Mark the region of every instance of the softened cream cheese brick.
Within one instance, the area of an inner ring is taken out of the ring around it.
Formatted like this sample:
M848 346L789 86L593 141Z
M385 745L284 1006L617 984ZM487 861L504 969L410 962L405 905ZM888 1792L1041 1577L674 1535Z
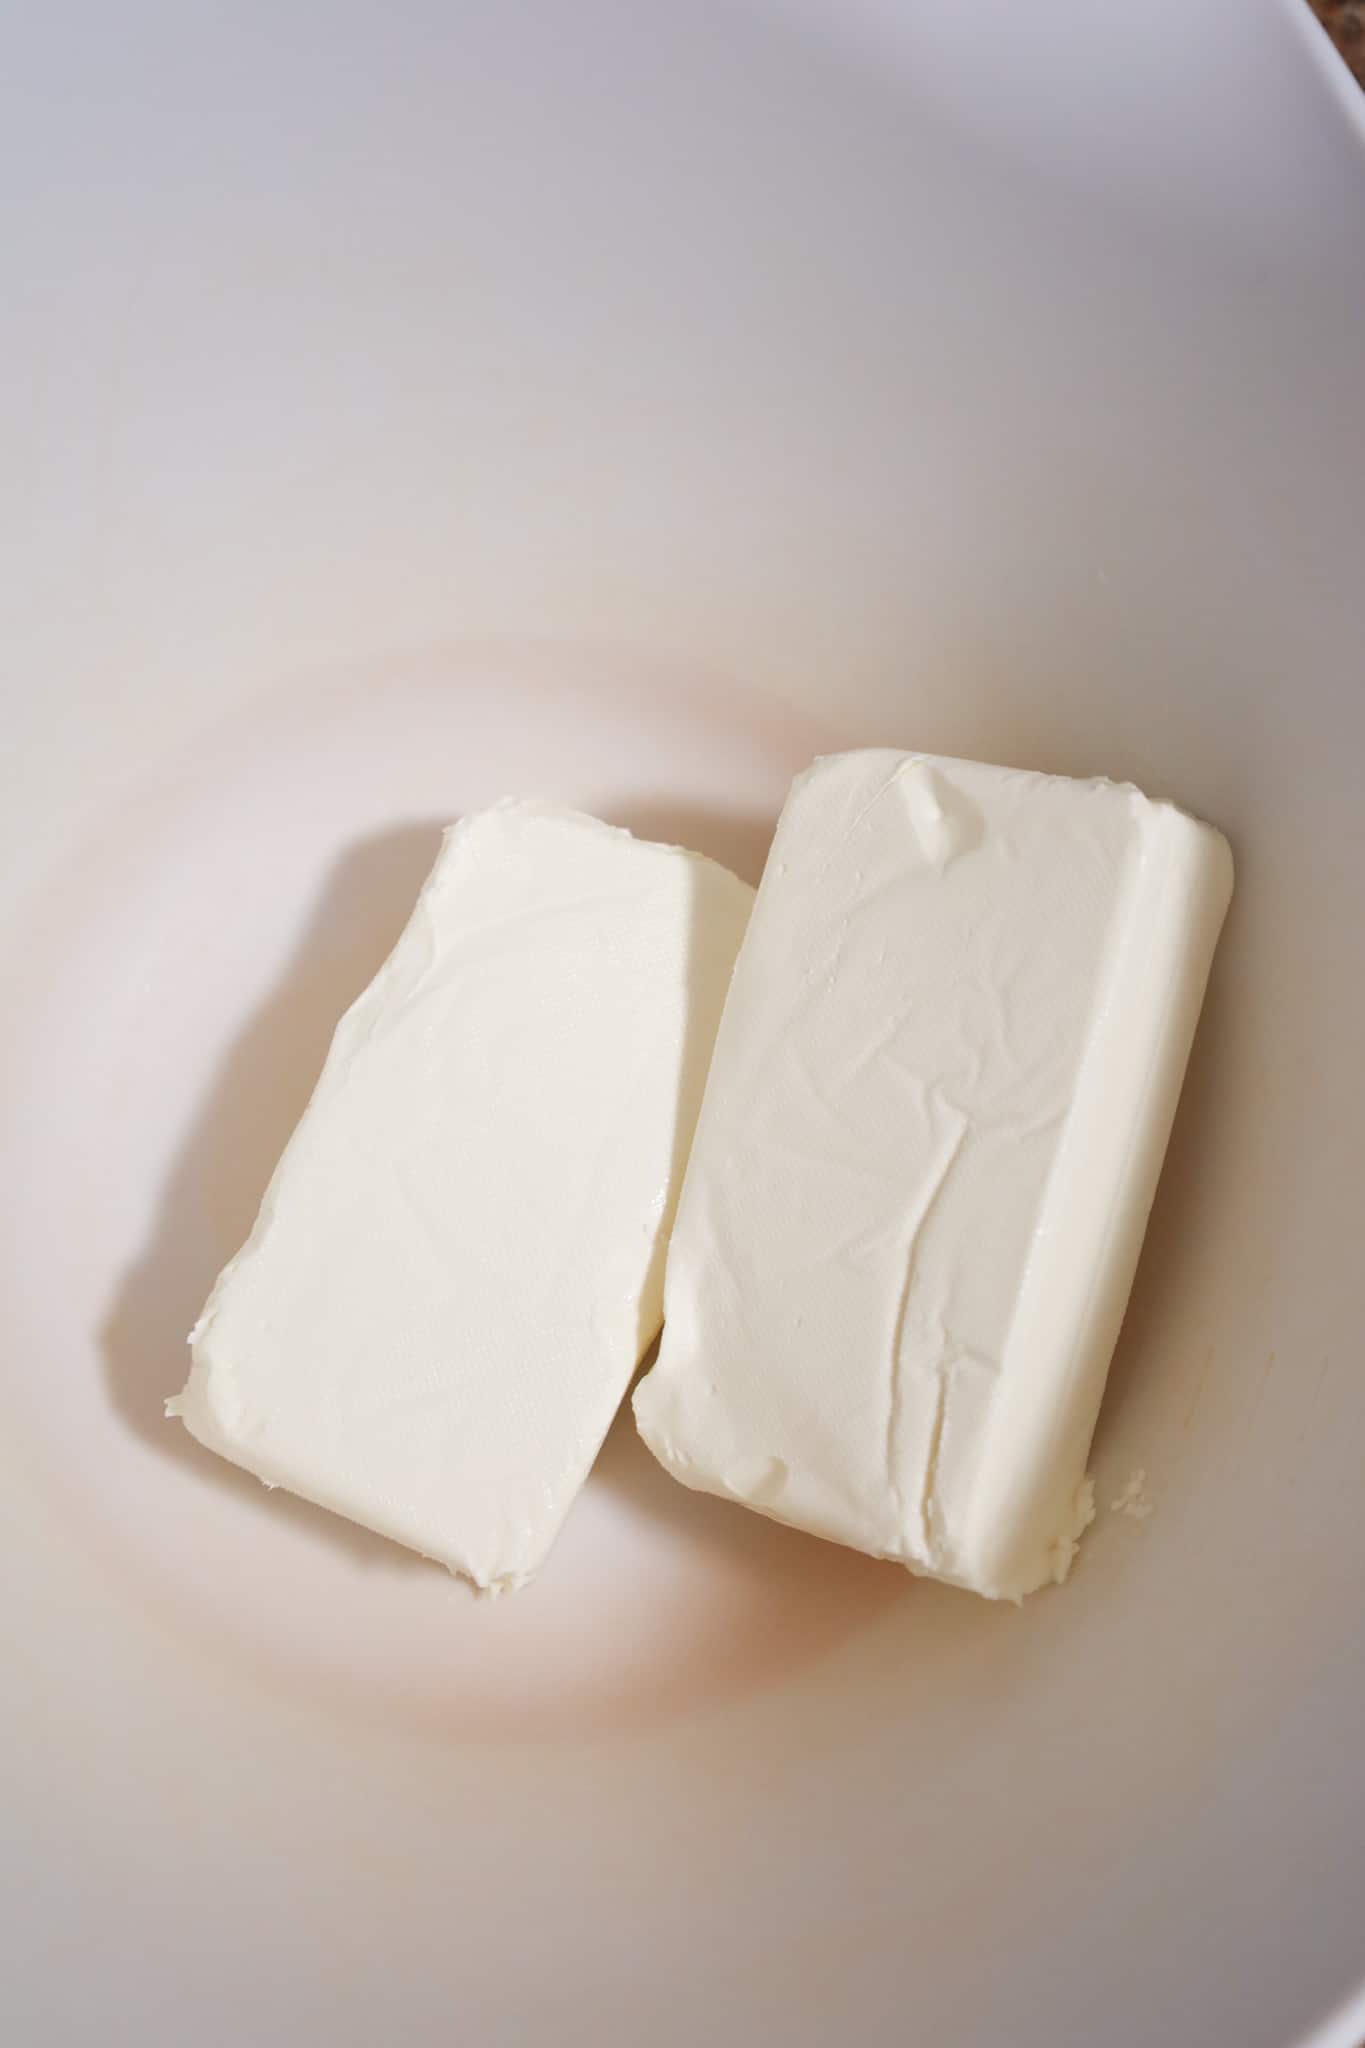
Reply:
M640 1432L675 1477L781 1520L991 1596L1018 1597L1065 1574L1094 1505L1084 1466L1232 880L1230 853L1218 832L1134 789L884 750L821 759L792 787L728 997L669 1256L662 1351L634 1397Z
M261 1477L441 1561L482 1588L521 1584L539 1567L584 1479L661 1314L663 1256L721 1007L754 892L715 863L544 804L511 800L453 826L393 955L340 1023L315 1093L277 1168L249 1240L221 1276L193 1333L190 1381L169 1407L202 1443Z

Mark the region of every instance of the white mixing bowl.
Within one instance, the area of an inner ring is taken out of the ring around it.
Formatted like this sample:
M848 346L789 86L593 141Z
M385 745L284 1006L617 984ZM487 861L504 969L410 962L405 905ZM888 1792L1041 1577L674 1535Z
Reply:
M1350 2044L1365 2034L1365 1375L1361 1368L1365 814L1365 123L1300 0L984 0L341 0L72 2L12 19L0 103L6 313L0 344L4 764L0 1511L6 1522L3 1977L9 2039L27 2044L751 2044L1026 2048ZM680 1491L619 1424L541 1582L498 1603L211 1460L159 1412L184 1373L183 1336L305 1097L337 1012L383 957L446 818L505 791L541 792L704 847L754 873L787 777L820 747L888 743L1139 781L1226 828L1240 880L1093 1458L1102 1510L1069 1586L1000 1610ZM1151 1515L1112 1511L1140 1467Z

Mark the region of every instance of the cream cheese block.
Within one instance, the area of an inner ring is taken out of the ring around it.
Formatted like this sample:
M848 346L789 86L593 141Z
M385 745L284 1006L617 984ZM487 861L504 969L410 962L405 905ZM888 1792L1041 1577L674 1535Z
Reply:
M669 1254L661 1355L635 1393L642 1436L676 1478L791 1524L992 1597L1016 1598L1065 1575L1094 1506L1085 1463L1233 877L1221 834L1135 789L886 750L822 758L793 785L731 984Z
M454 825L392 956L340 1022L314 1095L278 1166L249 1239L221 1276L193 1333L189 1383L168 1407L201 1442L254 1474L442 1562L485 1589L523 1583L543 1561L660 1320L664 1252L723 1000L754 892L712 861L537 802L509 801Z

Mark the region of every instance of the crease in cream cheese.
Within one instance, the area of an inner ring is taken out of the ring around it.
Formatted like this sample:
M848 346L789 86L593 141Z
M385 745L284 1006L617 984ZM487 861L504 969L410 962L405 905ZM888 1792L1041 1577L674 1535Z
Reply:
M880 749L824 758L796 781L785 808L730 988L668 1257L665 1330L657 1363L635 1391L637 1426L657 1457L683 1483L741 1501L772 1517L992 1597L1017 1598L1066 1574L1095 1505L1085 1465L1233 875L1221 834L1135 789Z
M315 1093L275 1172L249 1240L221 1275L191 1336L192 1368L184 1391L166 1405L202 1443L259 1476L440 1561L484 1589L520 1585L538 1569L587 1473L661 1315L663 1257L718 1020L754 892L714 862L542 803L510 800L454 825L391 958L340 1022Z

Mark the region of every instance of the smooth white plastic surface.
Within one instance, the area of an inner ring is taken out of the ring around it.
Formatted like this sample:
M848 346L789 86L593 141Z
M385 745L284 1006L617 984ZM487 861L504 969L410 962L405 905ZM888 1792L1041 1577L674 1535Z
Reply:
M3 743L0 1308L6 2010L24 2041L439 2043L952 2042L955 2047L1350 2044L1365 2032L1360 1217L1365 579L1365 130L1288 0L1041 0L610 4L81 5L17 20L0 86ZM1240 877L1096 1444L1100 1519L1066 1588L1003 1611L683 1492L620 1427L538 1584L489 1608L404 1554L236 1475L159 1418L192 1320L306 1095L336 1016L387 951L434 849L434 823L514 787L601 812L754 872L788 777L817 750L872 742L1134 779L1226 829ZM1141 1466L1148 1519L1108 1511Z

